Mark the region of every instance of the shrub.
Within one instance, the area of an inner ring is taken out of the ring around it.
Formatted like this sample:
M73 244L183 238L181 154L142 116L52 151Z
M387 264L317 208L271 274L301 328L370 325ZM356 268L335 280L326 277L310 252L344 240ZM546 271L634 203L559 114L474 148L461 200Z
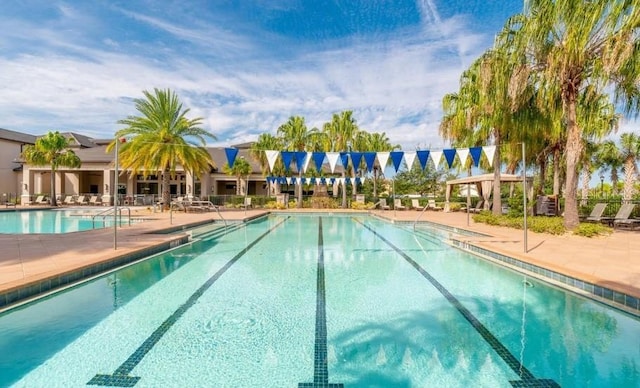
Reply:
M558 235L564 234L566 231L563 224L563 219L560 217L527 217L527 226L529 230L540 233L548 233ZM502 216L504 215L496 216L492 212L485 211L473 216L474 221L491 225L502 226L517 229L524 229L524 222L523 217Z
M351 202L351 209L358 210L369 210L374 208L375 206L376 205L372 202L363 203L357 202L353 201L355 202Z
M612 233L612 229L604 225L596 223L580 223L577 228L573 232L573 234L586 237L593 237L603 235L607 235Z

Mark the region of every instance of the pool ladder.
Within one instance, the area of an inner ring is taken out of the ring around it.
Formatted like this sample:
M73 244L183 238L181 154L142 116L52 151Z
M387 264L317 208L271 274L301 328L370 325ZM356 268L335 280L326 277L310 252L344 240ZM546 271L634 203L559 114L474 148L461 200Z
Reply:
M413 229L415 232L417 222L418 222L423 215L427 209L428 208L428 204L426 204L416 219L414 220L413 225Z
M117 209L117 215L113 208L115 207L111 207L96 214L92 216L92 221L93 229L95 229L96 220L97 216L102 218L103 227L106 223L106 218L113 215L114 219L114 223L117 223L119 218L121 223L122 218L122 214L123 208L127 212L128 222L129 226L131 226L131 212L130 208L126 207L120 207L120 205Z

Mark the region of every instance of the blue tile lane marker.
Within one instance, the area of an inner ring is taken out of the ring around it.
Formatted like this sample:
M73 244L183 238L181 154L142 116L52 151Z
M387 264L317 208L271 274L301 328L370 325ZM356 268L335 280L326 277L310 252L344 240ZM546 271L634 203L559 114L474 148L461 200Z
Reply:
M228 269L261 240L291 217L288 217L272 227L244 248L230 260L189 297L189 299L183 304L156 329L131 356L110 375L98 374L89 381L86 385L91 385L121 387L133 387L141 378L128 375L144 357L189 308L193 306L196 302Z
M392 248L400 255L433 285L445 298L449 303L453 305L481 336L503 360L522 380L509 381L513 387L528 387L532 388L537 387L548 387L552 388L561 386L551 379L538 379L523 365L518 360L491 332L440 283L415 261L403 251L370 227L358 220L355 220L375 235Z
M314 355L314 379L313 383L299 383L298 388L342 388L345 386L341 383L337 383L329 384L328 379L327 350L326 306L325 291L324 260L323 238L322 225L322 218L319 217L318 236L318 254L317 277L316 319Z

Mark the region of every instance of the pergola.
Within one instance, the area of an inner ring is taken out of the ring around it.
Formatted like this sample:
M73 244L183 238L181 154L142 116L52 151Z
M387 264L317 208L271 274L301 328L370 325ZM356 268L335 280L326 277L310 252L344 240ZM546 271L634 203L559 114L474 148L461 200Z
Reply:
M444 211L449 211L449 203L453 185L475 185L478 193L484 202L484 209L489 211L489 201L493 190L494 174L492 173L466 177L448 181L446 183L445 204ZM522 183L523 177L519 175L508 174L500 173L500 183ZM528 197L531 198L533 185L532 186L533 177L527 177Z

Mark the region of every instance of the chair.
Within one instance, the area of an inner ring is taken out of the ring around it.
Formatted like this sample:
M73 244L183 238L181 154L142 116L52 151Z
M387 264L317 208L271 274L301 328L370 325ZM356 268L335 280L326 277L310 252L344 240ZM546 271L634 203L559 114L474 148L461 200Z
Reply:
M72 195L68 195L64 200L63 204L64 203L66 205L71 205L75 203L74 199Z
M436 201L433 199L429 199L427 205L427 209L437 211L442 210L442 207L437 206Z
M481 200L479 201L478 201L475 207L476 208L472 208L469 210L473 213L479 213L484 210L484 202L485 201Z
M397 210L404 210L407 208L403 205L402 204L401 199L397 198L399 199L394 199L394 209Z
M76 203L80 205L86 205L89 203L86 201L86 197L84 195L80 195L77 200Z
M411 207L409 208L416 210L422 210L422 208L419 203L419 200L417 199L412 199L411 202Z
M97 205L101 203L98 199L98 196L94 195L95 196L91 196L88 203L90 205Z
M390 208L390 207L387 203L385 198L383 198L379 200L380 209L385 210L389 210Z
M640 225L640 219L635 219L629 218L635 207L635 204L623 204L617 213L613 220L613 227L629 227L633 228L636 224Z
M46 200L44 195L40 195L35 199L36 200L32 203L40 205L44 205L48 204L48 201Z
M357 194L356 197L356 203L363 204L365 204L365 195L363 194Z
M240 205L240 207L245 209L252 208L252 198L250 197L246 197L243 204Z
M585 221L592 222L600 222L611 221L611 217L603 217L604 210L606 209L607 204L605 203L597 203L588 217L586 217Z

